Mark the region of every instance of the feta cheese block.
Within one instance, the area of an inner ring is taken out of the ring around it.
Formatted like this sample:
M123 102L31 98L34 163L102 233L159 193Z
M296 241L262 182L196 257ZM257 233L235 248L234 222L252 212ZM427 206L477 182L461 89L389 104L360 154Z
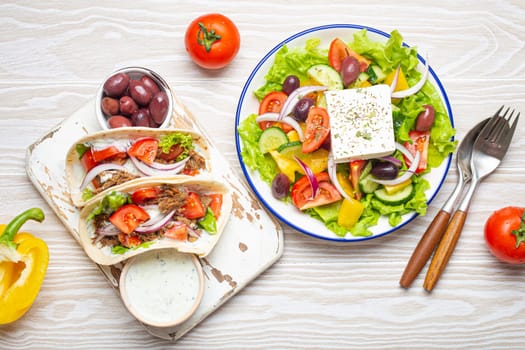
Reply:
M331 138L331 144L334 161L340 163L358 159L370 159L392 154L396 150L393 126L390 86L383 84L365 88L325 91L327 110L330 118Z

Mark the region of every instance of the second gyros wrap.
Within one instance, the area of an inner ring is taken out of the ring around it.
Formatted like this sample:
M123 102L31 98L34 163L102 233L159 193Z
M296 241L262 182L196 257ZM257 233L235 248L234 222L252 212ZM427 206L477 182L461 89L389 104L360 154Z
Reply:
M97 263L103 265L111 265L150 249L175 248L181 252L194 253L201 257L208 255L219 239L229 218L232 208L232 197L228 187L219 182L188 177L179 179L155 178L139 180L132 183L117 186L96 199L89 202L80 212L79 233L81 244L90 258Z

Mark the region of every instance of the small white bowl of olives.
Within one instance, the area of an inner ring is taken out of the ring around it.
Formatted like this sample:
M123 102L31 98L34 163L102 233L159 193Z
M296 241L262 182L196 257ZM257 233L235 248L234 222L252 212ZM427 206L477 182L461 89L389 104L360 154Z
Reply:
M96 113L100 126L104 129L111 129L121 127L131 127L135 126L157 128L166 128L170 125L173 108L173 100L169 86L163 78L152 70L141 67L125 67L110 74L99 88L96 99Z

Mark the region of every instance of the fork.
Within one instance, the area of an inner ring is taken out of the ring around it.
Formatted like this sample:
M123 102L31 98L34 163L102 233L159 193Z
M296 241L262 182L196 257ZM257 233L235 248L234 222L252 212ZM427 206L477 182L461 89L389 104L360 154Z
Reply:
M423 287L430 292L434 287L445 268L450 258L462 231L473 194L481 181L498 167L506 153L508 149L519 119L520 113L517 113L511 125L511 120L515 112L509 108L501 115L504 105L489 120L485 126L481 131L474 144L470 161L470 165L472 176L471 184L468 190L448 226L439 244L433 257L426 276Z

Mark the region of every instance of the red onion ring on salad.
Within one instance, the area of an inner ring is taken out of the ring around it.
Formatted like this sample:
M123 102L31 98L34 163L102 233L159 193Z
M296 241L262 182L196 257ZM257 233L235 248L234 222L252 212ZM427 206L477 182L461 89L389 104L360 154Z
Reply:
M395 144L397 150L399 150L412 164L414 161L414 157L411 152L407 149L401 144L397 142Z
M415 172L419 164L421 155L419 151L416 151L416 154L409 169L402 175L401 176L391 180L385 180L377 179L371 176L371 180L379 184L391 186L399 184L411 178Z
M317 179L312 171L308 166L307 164L306 164L296 156L294 156L294 157L297 162L301 167L305 173L310 184L312 191L312 195L310 199L311 199L315 198L318 194L319 190L319 185Z
M300 99L305 95L312 92L319 91L323 91L328 89L328 87L319 85L319 86L314 85L312 86L306 86L300 87L294 90L288 97L285 101L281 110L279 114L279 121L288 116L289 116L295 106Z
M185 160L172 164L177 166L160 169L156 167L160 166L164 166L164 164L157 163L148 165L142 162L135 157L129 156L134 166L144 175L150 176L161 175L177 174L181 172L184 168L185 162L188 158L187 157Z
M171 219L175 213L174 209L167 214L159 219L154 221L155 222L149 222L152 220L149 220L146 222L137 227L134 231L140 233L148 233L155 232L159 230L167 224Z
M344 190L341 185L337 177L337 166L333 159L333 157L332 152L329 152L328 159L328 173L331 181L339 192L345 199L350 200L352 199Z
M396 71L390 87L391 93L392 94L393 94L397 85L399 77L399 75L401 67L399 64L396 69Z
M82 181L80 186L80 190L83 191L88 185L88 184L92 182L94 178L102 172L105 171L112 170L116 170L127 171L127 169L123 166L118 164L110 163L103 163L94 167L89 171L87 172Z
M391 95L392 98L402 98L410 96L416 93L423 87L426 82L427 78L428 78L429 70L428 60L425 60L425 70L421 79L413 86L407 89L399 91L393 92ZM396 85L391 85L394 86Z
M268 113L264 113L255 118L257 123L267 121L282 122L287 124L294 128L294 129L298 134L300 140L302 141L304 140L304 136L303 131L301 127L297 121L291 117L285 117L281 119L279 119L279 114L277 113L270 112Z
M378 158L378 159L389 162L393 164L398 167L401 167L402 165L402 161L397 158L396 158L392 156L385 156Z

